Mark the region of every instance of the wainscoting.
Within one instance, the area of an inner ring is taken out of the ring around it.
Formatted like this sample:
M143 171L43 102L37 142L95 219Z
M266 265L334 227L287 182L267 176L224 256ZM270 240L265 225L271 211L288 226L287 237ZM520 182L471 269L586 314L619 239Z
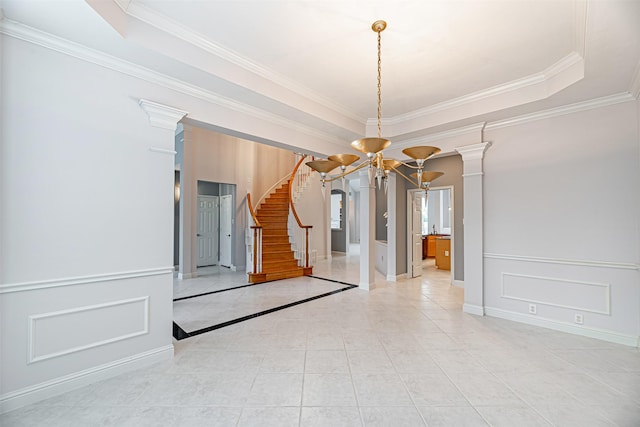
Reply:
M639 270L637 264L604 262L585 260L570 260L485 253L485 312L489 315L601 339L631 346L638 346L639 341L640 295Z
M173 357L171 333L172 311L171 307L173 268L159 268L26 283L7 284L0 287L0 296L3 313L2 359L3 363L3 393L0 397L0 408L3 412L71 390L87 384Z

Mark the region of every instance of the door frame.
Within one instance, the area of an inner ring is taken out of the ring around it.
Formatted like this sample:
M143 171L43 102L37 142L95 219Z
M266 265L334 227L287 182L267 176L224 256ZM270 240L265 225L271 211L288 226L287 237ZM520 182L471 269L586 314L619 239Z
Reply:
M423 192L424 190L418 189L407 189L407 202L406 213L407 217L406 222L407 256L407 270L406 274L408 279L420 276L413 276L413 272L414 260L413 256L414 252L414 236L412 231L413 217L413 213L414 193Z
M233 218L234 204L234 198L233 194L226 194L224 195L220 195L220 201L219 208L220 206L219 219L220 224L219 231L219 244L220 248L219 253L219 262L221 266L227 267L235 271L235 267L233 264L233 246L234 232L233 228L234 222ZM230 235L229 248L229 252L228 256L229 260L229 266L223 265L223 261L222 257L223 249L222 239L223 239L222 233L223 211L222 207L223 203L223 199L227 199L226 198L230 199L229 222L229 231Z
M214 255L213 264L208 264L198 265L199 257L198 255L199 251L198 247L200 239L199 234L196 234L196 268L220 265L219 264L220 253L219 249L220 243L220 196L202 195L197 195L196 200L196 214L197 218L196 225L196 233L198 233L200 220L199 218L200 204L200 200L215 200L214 215L215 220L213 226L213 231L214 237L212 241L211 253Z
M450 203L451 211L450 215L451 233L451 246L450 255L451 259L450 282L452 286L455 282L455 225L455 200L454 185L446 185L442 186L429 187L429 191L445 190L450 189ZM411 193L424 190L415 188L415 189L407 189L407 226L406 230L407 246L407 278L410 278L413 259L411 226L410 222L411 218L411 211L412 195Z

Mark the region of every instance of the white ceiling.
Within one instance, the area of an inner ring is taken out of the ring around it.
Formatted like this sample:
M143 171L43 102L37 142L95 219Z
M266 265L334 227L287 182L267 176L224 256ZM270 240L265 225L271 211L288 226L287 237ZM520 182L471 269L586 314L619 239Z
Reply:
M399 140L420 138L430 133L607 96L637 91L640 59L640 1L502 0L388 0L372 1L352 0L278 1L255 0L203 1L173 0L116 0L62 1L4 0L2 5L5 18L0 31L11 33L16 25L33 28L157 72L215 94L231 102L284 117L346 143L363 135L368 118L370 134L376 113L376 35L371 29L372 21L385 19L389 25L382 35L382 61L383 135Z

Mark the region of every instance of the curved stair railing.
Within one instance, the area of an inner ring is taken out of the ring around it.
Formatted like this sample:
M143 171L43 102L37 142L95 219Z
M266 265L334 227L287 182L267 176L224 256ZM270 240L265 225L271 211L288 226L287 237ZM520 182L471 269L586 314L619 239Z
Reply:
M312 268L310 264L310 255L309 251L310 245L310 232L313 227L310 225L305 225L301 222L294 204L299 198L307 184L311 173L311 169L307 167L302 167L305 159L307 155L302 155L297 163L289 179L289 200L290 208L288 224L293 238L294 254L295 258L299 260L299 265L305 269L305 274L311 274Z
M278 180L255 204L250 193L247 194L248 225L247 234L247 270L250 283L255 283L278 279L312 274L312 266L310 260L310 232L313 226L302 224L295 207L295 203L299 198L311 176L311 170L307 167L303 167L304 154L300 156L292 173ZM279 212L284 213L283 222L278 223ZM288 242L286 247L282 246ZM259 218L264 219L263 223ZM280 210L285 206L285 210ZM265 235L265 226L267 230Z

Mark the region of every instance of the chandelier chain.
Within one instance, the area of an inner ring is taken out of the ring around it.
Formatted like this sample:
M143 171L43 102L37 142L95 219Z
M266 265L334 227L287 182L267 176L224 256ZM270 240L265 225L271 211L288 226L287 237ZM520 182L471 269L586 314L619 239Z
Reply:
M359 159L359 155L349 154L337 154L328 156L327 160L314 160L306 163L309 167L320 173L323 189L326 181L330 182L338 179L342 179L346 176L368 166L369 174L369 181L372 185L374 173L379 187L381 182L385 181L385 193L387 188L387 176L393 171L418 188L427 191L431 182L443 174L442 172L424 171L424 163L427 159L441 151L438 147L424 146L409 147L402 150L403 154L415 160L416 166L394 159L384 158L383 151L392 143L387 139L382 138L381 126L382 116L381 73L381 33L388 26L384 20L376 20L370 28L377 33L377 138L366 137L355 140L350 144L354 149L367 155L367 160L347 171L347 167ZM418 170L410 175L416 179L415 180L405 175L399 167L403 166ZM342 172L339 176L327 178L327 174L339 166Z
M381 31L377 31L377 50L378 54L377 77L377 133L378 138L381 138Z

